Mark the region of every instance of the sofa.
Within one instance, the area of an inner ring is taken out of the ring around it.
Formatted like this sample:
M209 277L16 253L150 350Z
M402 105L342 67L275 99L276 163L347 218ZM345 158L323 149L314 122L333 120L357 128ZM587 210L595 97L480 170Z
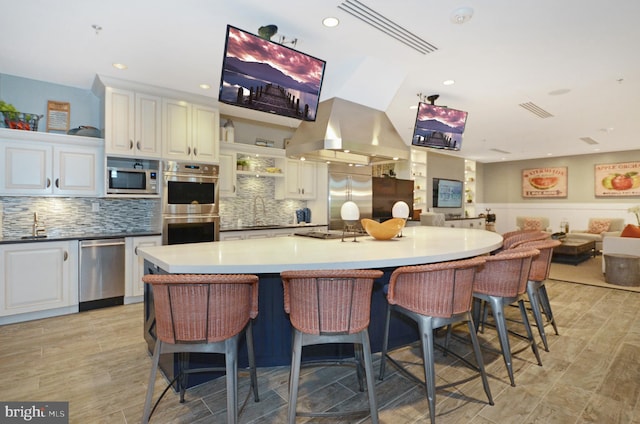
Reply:
M621 218L589 218L588 227L586 230L571 230L569 233L569 237L573 239L592 240L596 242L596 251L603 251L603 240L605 237L616 236L620 236L621 233L625 226L625 219Z
M606 272L606 266L604 258L604 255L611 254L622 254L640 256L640 238L632 237L608 236L603 239L602 246L602 252L603 256L602 265L602 271L604 275Z
M516 216L516 231L526 230L533 231L539 231L552 232L552 231L549 225L549 218L545 217L529 216Z

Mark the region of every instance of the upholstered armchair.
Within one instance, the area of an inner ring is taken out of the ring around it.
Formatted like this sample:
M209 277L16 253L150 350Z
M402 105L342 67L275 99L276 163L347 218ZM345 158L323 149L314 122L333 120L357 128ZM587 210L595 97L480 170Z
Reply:
M553 232L549 224L549 218L545 217L516 216L516 230L542 231Z
M603 248L603 238L611 236L620 236L621 233L625 226L625 220L622 218L589 218L588 227L586 230L571 230L569 233L569 237L573 239L592 240L596 242L596 251L601 251Z

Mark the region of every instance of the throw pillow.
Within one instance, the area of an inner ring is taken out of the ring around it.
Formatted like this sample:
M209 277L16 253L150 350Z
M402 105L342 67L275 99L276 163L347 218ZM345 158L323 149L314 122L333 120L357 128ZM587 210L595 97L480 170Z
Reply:
M630 224L626 225L622 232L620 236L623 237L627 237L640 238L640 226L632 225L633 224Z
M524 223L524 227L523 229L528 231L531 230L538 231L542 230L542 223L540 219L534 218L525 218Z
M610 226L610 220L602 219L594 219L590 221L588 232L594 234L600 234L604 232L609 231L608 230Z

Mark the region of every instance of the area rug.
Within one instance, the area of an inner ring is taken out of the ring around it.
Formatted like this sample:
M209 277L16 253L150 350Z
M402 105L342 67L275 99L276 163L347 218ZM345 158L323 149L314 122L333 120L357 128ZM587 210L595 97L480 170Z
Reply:
M640 293L640 287L632 287L609 284L605 282L605 277L602 272L602 255L599 255L594 258L591 258L581 264L575 265L552 263L550 271L549 279L561 281L605 287L614 289L632 291Z

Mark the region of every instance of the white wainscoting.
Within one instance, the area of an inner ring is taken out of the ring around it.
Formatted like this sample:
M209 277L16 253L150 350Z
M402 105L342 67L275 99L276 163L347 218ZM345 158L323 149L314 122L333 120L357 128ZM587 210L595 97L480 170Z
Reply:
M496 232L501 233L514 230L516 225L516 216L547 216L550 221L550 226L553 231L560 231L560 224L563 219L567 219L571 230L587 230L588 218L624 218L627 224L637 224L635 215L627 211L630 207L640 204L636 198L632 201L625 203L514 203L510 204L500 203L493 204L483 203L476 204L476 213L486 213L486 208L490 208L492 213L496 214Z

